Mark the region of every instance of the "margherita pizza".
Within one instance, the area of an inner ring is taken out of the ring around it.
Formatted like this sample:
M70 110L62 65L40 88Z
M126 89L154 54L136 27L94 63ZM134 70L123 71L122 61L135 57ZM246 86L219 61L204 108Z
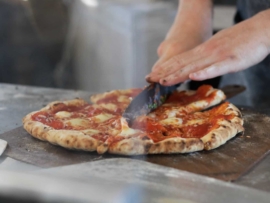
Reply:
M92 105L81 99L53 102L38 111L33 112L24 117L23 121L24 127L31 135L39 139L70 149L74 149L90 151L96 151L101 154L108 152L110 153L128 155L185 153L203 150L210 150L216 148L225 143L230 139L243 130L243 120L240 112L232 103L224 102L225 96L221 90L215 89L207 85L201 86L197 91L175 91L164 104L149 114L138 117L130 127L122 116L122 114L132 99L141 92L141 89L116 90L109 92L95 95L91 97Z

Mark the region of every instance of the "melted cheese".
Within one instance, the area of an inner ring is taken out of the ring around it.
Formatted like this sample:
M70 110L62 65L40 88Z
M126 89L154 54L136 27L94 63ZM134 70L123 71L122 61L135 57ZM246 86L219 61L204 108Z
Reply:
M175 117L178 112L178 110L176 109L171 109L173 110L166 111L166 116L167 114L168 118L172 118Z
M209 106L209 103L207 101L203 100L198 100L200 101L196 101L191 103L187 105L187 108L189 108L192 110L189 112L193 112L198 109L204 109Z
M205 123L205 120L203 119L190 119L192 120L188 120L186 124L187 125L194 125L201 124Z
M215 91L217 90L215 89L210 89L206 94L206 96L208 96Z
M124 118L122 116L121 121L121 131L119 135L122 136L127 137L131 135L136 134L136 133L141 132L141 131L130 128L129 128L128 124Z
M65 121L64 122L64 123L75 128L78 127L84 127L84 128L90 125L90 121L86 119L76 118L72 119L69 120Z
M188 90L189 91L185 91L185 95L191 96L196 94L196 91Z
M99 130L91 129L86 129L88 130L83 130L82 132L88 135L94 135L99 133L100 131Z
M163 125L181 125L183 122L184 121L180 118L166 118L168 119L161 120L159 123Z
M92 120L97 123L101 123L115 116L111 114L101 113L103 114L100 114L96 116L91 117L90 120Z
M117 109L117 105L116 105L112 103L102 103L100 104L99 105L99 106L108 110L115 111Z
M70 118L72 114L72 113L65 111L59 111L61 112L57 112L55 115L56 118L61 118L59 119L66 118Z
M124 95L120 95L122 96L118 96L117 101L120 102L130 103L130 102L132 98L130 96L130 98Z

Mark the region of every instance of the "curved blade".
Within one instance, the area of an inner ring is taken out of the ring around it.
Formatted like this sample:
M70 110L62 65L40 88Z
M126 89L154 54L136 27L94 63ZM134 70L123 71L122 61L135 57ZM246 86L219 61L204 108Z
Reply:
M233 97L241 93L242 91L243 93L246 89L246 87L241 85L228 85L221 88L221 89L224 93L226 95L226 99L232 98Z
M158 83L153 83L148 86L137 96L133 99L123 114L123 116L127 121L130 125L134 119L139 116L144 115L149 113L164 103L170 94L178 88L180 84L179 84L172 86L163 86Z

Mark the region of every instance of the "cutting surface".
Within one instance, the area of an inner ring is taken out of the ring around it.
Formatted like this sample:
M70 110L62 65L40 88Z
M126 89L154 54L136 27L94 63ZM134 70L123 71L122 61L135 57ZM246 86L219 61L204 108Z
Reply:
M157 155L135 156L129 158L142 160L153 163L174 168L179 169L228 181L232 181L237 179L262 159L268 152L270 148L270 137L268 132L270 132L270 117L254 112L250 110L241 108L243 114L244 120L245 133L237 136L222 146L212 151L204 151L187 154L163 155ZM12 158L45 168L56 167L98 160L121 157L121 156L107 154L103 155L99 155L94 152L71 151L36 139L30 136L21 126L15 129L0 135L0 138L5 140L9 143L5 154Z

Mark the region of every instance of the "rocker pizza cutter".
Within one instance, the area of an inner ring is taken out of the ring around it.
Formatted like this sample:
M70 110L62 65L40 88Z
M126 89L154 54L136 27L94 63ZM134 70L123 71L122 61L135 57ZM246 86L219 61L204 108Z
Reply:
M144 90L133 99L123 114L123 116L127 121L129 125L131 124L136 117L147 114L154 110L164 103L170 94L174 91L179 87L181 83L171 86L162 86L161 84L157 83L151 83L151 84L147 86Z

